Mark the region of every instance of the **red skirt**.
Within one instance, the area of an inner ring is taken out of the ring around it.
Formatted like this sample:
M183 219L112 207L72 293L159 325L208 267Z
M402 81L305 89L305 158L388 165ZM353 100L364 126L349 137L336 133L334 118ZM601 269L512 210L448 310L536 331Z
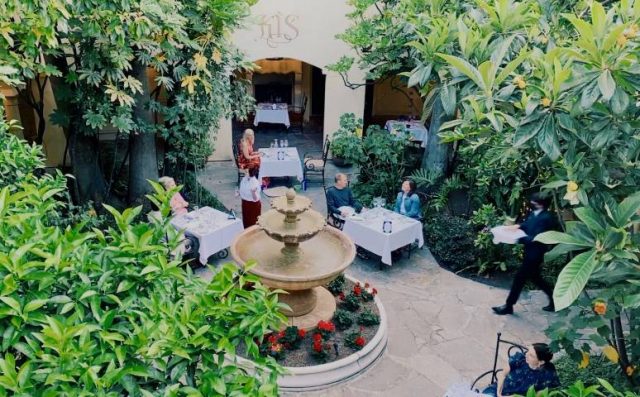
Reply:
M259 201L255 202L242 200L241 202L242 206L242 211L243 225L245 229L256 224L259 216L261 215L261 202Z

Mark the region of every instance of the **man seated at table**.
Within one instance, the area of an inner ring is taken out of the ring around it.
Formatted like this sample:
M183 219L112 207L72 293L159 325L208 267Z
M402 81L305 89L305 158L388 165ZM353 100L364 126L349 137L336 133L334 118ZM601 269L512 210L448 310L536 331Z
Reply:
M360 212L363 207L355 198L352 191L348 186L348 180L346 175L342 173L338 173L335 177L335 185L327 190L327 196L326 198L329 211L332 217L338 218L347 216L354 212ZM353 209L352 211L343 207L349 207Z

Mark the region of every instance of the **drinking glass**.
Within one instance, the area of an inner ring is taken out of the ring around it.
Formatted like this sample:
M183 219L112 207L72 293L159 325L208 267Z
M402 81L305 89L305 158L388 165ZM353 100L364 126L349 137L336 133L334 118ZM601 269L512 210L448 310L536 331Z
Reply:
M288 139L285 139L284 142L284 147L288 147Z
M283 148L285 147L284 144L284 139L282 139L281 138L279 147Z
M274 144L272 141L270 144L270 148L274 148Z

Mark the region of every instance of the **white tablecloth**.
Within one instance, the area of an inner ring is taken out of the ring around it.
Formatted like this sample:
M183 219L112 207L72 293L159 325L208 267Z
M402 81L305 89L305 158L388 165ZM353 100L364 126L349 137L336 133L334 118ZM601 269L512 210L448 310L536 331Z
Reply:
M258 126L259 122L267 123L284 124L288 128L290 127L290 123L287 104L276 104L276 109L273 109L272 105L268 104L258 104L255 115L254 120L254 126Z
M259 174L259 179L266 177L276 177L295 176L300 182L303 178L303 170L301 161L297 149L294 147L289 147L285 148L262 148L258 151L265 154L261 157L261 162ZM284 160L278 160L277 154L279 150L283 150L285 155Z
M234 238L244 230L241 219L228 219L228 214L209 207L204 207L197 210L173 218L171 222L174 227L194 235L199 241L199 259L202 264L206 264L210 256L224 249L229 247Z
M424 147L426 146L428 134L428 129L419 121L408 121L392 120L388 120L385 125L385 129L392 133L396 133L401 132L405 130L409 132L412 140L422 142L421 146Z
M382 208L375 208L364 212L357 216L346 218L343 228L343 232L350 236L355 244L381 257L382 262L390 266L392 265L391 252L397 249L417 241L421 248L424 242L421 222L386 209ZM382 232L383 221L385 216L392 221L392 233L388 234Z

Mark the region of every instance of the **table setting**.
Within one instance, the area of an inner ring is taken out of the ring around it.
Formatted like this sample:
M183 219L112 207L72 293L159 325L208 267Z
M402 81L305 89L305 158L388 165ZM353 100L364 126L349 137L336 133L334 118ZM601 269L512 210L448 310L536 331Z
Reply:
M288 109L288 104L284 103L259 103L256 107L256 112L254 120L254 126L258 126L260 122L266 123L283 124L289 129L290 123Z
M364 209L360 214L353 214L346 217L342 231L351 237L355 244L381 257L382 263L392 266L392 251L410 244L417 242L419 247L423 246L424 242L421 222L389 210L383 207L384 199L374 199L374 208L368 210Z
M297 148L288 146L287 140L280 140L277 145L274 141L269 148L261 148L257 150L262 155L259 175L259 179L266 177L296 177L300 182L303 178L303 172L302 165Z
M422 142L420 146L425 147L426 145L428 134L428 130L421 121L417 120L388 120L385 124L385 129L391 133L396 135L405 131L409 133L410 135L409 139L416 142Z
M235 215L226 213L209 207L203 207L182 215L174 217L171 221L172 225L178 229L195 236L199 242L199 259L202 264L206 264L210 256L228 248L235 237L244 230L241 220L236 218Z

